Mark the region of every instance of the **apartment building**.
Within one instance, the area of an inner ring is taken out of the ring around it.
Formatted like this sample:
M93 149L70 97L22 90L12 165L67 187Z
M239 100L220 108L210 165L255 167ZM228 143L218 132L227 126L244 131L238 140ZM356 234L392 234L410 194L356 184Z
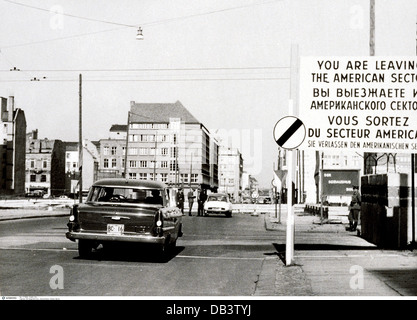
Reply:
M14 97L11 96L7 98L0 97L1 119L0 142L0 194L5 195L25 195L25 172L26 132L26 120L24 110L15 107Z
M243 163L242 155L238 149L221 146L219 149L219 191L229 194L234 200L239 201L242 190Z
M210 133L208 129L199 121L178 101L174 103L137 103L133 100L130 105L129 117L129 124L127 130L128 137L126 147L126 177L130 179L158 180L173 186L196 189L197 188L209 189L217 192L218 184L218 142Z
M65 193L65 144L60 140L38 139L36 130L29 134L26 143L26 185L25 183L26 192L40 192L47 195L58 196Z

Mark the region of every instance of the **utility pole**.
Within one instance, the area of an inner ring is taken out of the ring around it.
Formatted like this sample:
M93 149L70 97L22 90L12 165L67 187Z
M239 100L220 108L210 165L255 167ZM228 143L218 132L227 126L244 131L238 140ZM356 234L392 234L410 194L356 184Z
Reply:
M82 133L82 74L79 74L79 146L78 144L79 157L79 203L82 203L82 193L83 189L82 182L82 176L83 156Z
M370 0L370 25L369 44L370 56L375 56L375 0ZM369 167L373 166L373 162L375 161L375 169L376 171L377 159L377 154L375 153L368 153L364 152L363 169L364 167L363 174L365 175L369 173L368 165ZM374 161L371 159L375 159Z
M191 156L190 169L189 184L190 190L192 186L191 184L192 170L193 154L194 153L191 153Z
M370 47L370 56L374 56L375 54L375 0L370 0L370 37L369 41Z
M128 111L127 127L126 140L125 152L124 157L124 171L123 176L126 180L128 178L127 171L127 164L128 146L129 136L130 118L130 111Z
M415 237L415 223L416 225L415 216L415 154L413 154L415 153L411 154L411 200L412 220L412 236L411 247L413 250L416 246ZM416 56L417 54L417 22L416 24Z
M153 175L153 181L156 181L156 161L157 147L157 143L158 133L156 130L155 137L154 154L154 158Z

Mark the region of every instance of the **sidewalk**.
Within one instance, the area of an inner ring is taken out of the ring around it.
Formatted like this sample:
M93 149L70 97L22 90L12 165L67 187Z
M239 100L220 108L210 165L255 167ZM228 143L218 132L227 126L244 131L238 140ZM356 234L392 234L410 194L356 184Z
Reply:
M46 217L67 216L69 217L71 208L74 202L73 200L58 201L48 200L37 200L30 199L26 200L22 200L16 201L11 200L5 201L4 200L0 201L0 221L11 220L26 219L31 218Z
M342 207L330 207L329 220L324 223L320 223L320 217L305 214L302 207L295 207L294 263L287 267L285 263L285 242L274 244L278 252L279 259L267 259L258 283L257 295L290 296L316 296L383 297L395 297L406 296L414 299L417 294L417 252L409 250L383 250L361 238L358 233L346 231L347 219L347 209ZM287 209L283 207L280 224L274 212L265 213L265 227L268 231L286 235L286 229ZM272 276L275 280L272 284L270 280ZM269 280L265 277L269 273Z

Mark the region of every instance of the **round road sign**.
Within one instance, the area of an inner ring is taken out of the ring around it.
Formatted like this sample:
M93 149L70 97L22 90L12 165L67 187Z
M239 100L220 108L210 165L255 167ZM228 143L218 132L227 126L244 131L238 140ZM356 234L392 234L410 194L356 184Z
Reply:
M292 116L287 116L280 119L276 124L274 128L274 138L277 144L281 147L289 150L294 149L301 145L305 138L306 134L306 129L302 121L296 117Z

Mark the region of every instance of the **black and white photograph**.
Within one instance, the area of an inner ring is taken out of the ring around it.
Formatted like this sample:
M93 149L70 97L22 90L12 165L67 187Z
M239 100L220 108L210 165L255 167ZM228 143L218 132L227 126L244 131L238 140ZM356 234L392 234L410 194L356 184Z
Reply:
M1 300L139 300L159 318L185 317L202 318L256 318L264 301L272 312L276 301L341 299L356 300L414 299L417 295L416 197L417 111L417 2L413 0L106 0L0 0L0 284Z

